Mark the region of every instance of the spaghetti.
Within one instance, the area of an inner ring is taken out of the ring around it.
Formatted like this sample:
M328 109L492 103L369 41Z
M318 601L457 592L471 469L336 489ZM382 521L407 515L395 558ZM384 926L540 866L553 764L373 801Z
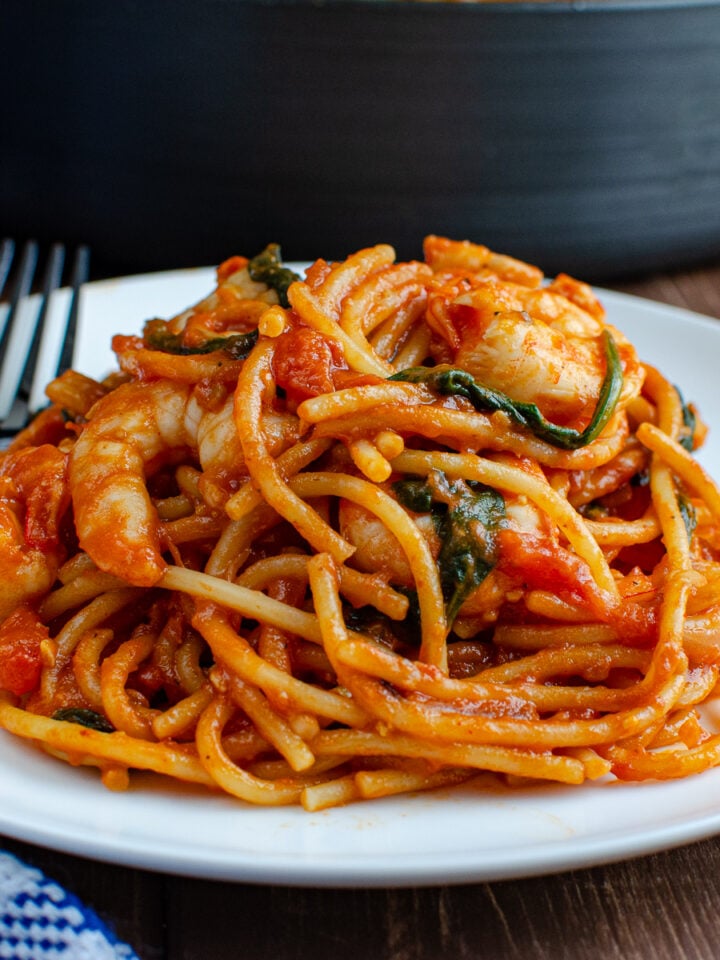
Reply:
M174 318L147 322L142 336L115 336L118 370L100 383L70 371L48 385L50 403L0 459L0 726L68 762L98 767L108 788L124 789L134 768L221 790L254 804L301 804L308 810L463 782L484 770L506 778L574 784L607 776L628 780L681 777L720 764L720 737L704 724L703 707L715 694L720 664L720 490L692 455L706 434L696 409L611 326L591 288L563 274L548 283L538 269L475 244L430 236L424 242L424 262L398 263L386 244L358 251L342 262L315 261L301 277L282 263L276 245L251 260L235 256L219 267L217 286L207 298Z

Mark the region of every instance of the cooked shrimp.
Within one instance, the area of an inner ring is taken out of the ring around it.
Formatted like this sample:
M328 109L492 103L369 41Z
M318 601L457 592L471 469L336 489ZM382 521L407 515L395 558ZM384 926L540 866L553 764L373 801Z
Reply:
M444 331L454 351L453 363L470 373L486 386L504 393L516 401L536 404L547 418L559 424L572 425L585 422L592 416L606 373L605 351L602 336L604 329L610 329L617 346L623 371L623 385L616 409L622 409L639 394L643 378L642 369L632 346L622 334L604 324L597 313L592 313L553 288L531 289L512 283L487 281L448 303L438 298L431 303L431 312L445 318L438 328ZM581 302L584 291L572 288ZM562 289L571 292L567 282Z
M27 448L5 455L0 462L0 577L3 586L0 598L0 620L21 603L42 595L51 588L64 555L60 534L60 525L69 501L67 483L66 456L53 446L45 445L35 448Z
M270 306L278 303L278 294L264 283L252 280L248 267L248 259L241 257L233 257L219 266L217 273L218 284L210 294L198 303L167 321L167 329L176 334L183 332L185 345L189 346L200 343L218 333L230 330L254 328L263 312Z
M341 500L339 506L339 521L341 535L356 548L352 558L352 564L367 572L379 572L391 582L397 585L410 588L414 585L410 566L398 540L379 518L363 507L347 500ZM439 539L435 533L432 517L428 514L415 517L415 521L429 545L434 557L438 554L440 547Z
M357 504L341 499L339 506L339 519L341 534L356 548L350 563L362 570L381 573L391 584L406 588L413 588L414 584L411 570L398 541L393 534L374 514ZM504 497L506 514L501 527L522 537L559 544L559 531L546 514L525 497L505 492ZM469 594L460 610L460 616L491 615L488 603L496 610L505 599L506 591L517 586L517 582L492 570L487 580ZM428 544L433 557L438 560L443 543L431 513L417 513L412 516ZM532 473L535 466L528 460L518 462L522 468ZM497 459L519 464L515 458L497 454Z
M212 506L222 506L222 486L227 489L229 476L242 477L243 466L242 449L226 404L232 404L232 397L217 411L204 410L191 386L165 381L125 384L98 402L90 413L90 419L70 454L69 481L80 545L103 571L111 572L136 585L147 586L156 582L167 567L162 557L161 525L146 486L146 474L177 457L195 453L211 490ZM295 417L272 417L268 424L268 433L275 451L297 437Z
M234 395L230 394L223 405L216 410L204 410L193 397L188 407L190 422L195 424L197 454L203 470L199 485L203 497L210 507L222 509L229 496L238 488L240 476L245 480L245 462L242 448L233 417ZM263 417L263 430L272 456L281 453L288 443L297 439L299 434L297 417L292 414L267 410Z
M142 337L117 334L112 338L112 346L123 374L142 380L169 379L195 385L205 381L220 385L236 382L243 355L250 349L262 324L262 317L277 309L284 318L277 291L265 283L252 279L252 262L243 257L232 257L217 268L217 286L211 293L193 306L168 319L151 319L145 323ZM61 381L55 380L53 387Z
M543 273L539 268L509 256L495 253L486 246L468 241L456 241L443 237L431 235L424 239L423 248L425 260L435 272L442 272L482 274L512 281L531 288L539 286L543 278Z

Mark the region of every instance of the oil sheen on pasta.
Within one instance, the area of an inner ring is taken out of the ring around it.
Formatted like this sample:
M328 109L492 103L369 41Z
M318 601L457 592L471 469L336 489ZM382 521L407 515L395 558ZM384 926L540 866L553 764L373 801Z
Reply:
M283 264L277 244L251 259L235 255L218 268L216 289L177 317L149 320L141 334L113 338L118 367L102 383L70 371L48 385L50 404L0 459L0 725L65 762L95 766L108 788L123 789L133 769L150 770L264 805L301 804L308 810L468 781L488 771L510 782L665 779L697 773L720 762L720 737L704 726L702 706L714 696L720 661L720 492L692 455L704 439L705 425L677 388L640 357L587 285L564 274L547 281L539 269L473 243L429 236L422 262L397 262L392 247L380 243L336 263L318 259L301 276Z

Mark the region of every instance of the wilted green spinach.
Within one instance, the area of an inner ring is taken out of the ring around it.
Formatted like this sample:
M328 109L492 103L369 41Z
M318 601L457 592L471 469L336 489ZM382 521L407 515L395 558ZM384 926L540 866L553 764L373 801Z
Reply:
M212 338L192 347L186 346L183 342L183 334L169 332L165 320L158 319L147 321L144 327L144 341L149 348L160 351L177 355L192 355L205 354L221 350L227 354L230 359L244 359L250 352L257 341L258 333L256 329L247 332Z
M536 404L514 401L505 394L480 384L466 371L446 365L410 368L392 375L389 379L424 384L439 395L460 396L470 401L478 411L504 412L519 426L529 429L535 436L559 448L570 450L579 448L588 444L596 438L611 418L622 389L623 378L621 365L616 345L610 333L604 330L603 337L606 360L606 372L593 418L583 431L555 425L543 416Z
M445 601L448 624L452 624L465 600L485 579L497 563L498 557L497 533L505 517L505 505L502 495L495 490L479 483L460 479L450 479L441 471L432 471L427 480L411 478L396 482L393 487L400 503L414 512L431 512L441 543L438 564Z
M52 716L52 719L74 723L101 732L109 733L114 731L114 727L109 722L106 718L92 710L83 708L62 708L55 711Z
M289 307L289 302L287 296L287 290L292 283L301 279L299 275L283 265L280 246L274 242L266 247L264 251L250 260L248 264L248 271L252 280L265 284L277 292L280 303L283 307Z

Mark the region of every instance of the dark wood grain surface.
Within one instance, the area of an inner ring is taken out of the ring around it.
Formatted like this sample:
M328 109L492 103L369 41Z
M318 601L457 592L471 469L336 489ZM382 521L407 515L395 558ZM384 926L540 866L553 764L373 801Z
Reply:
M43 849L2 837L1 846L37 866L82 898L145 960L415 960L663 960L716 960L720 953L720 840L712 839L674 850L625 862L541 878L448 887L378 890L332 890L253 886L181 878L97 863ZM673 274L660 274L605 283L609 287L720 318L720 264Z

